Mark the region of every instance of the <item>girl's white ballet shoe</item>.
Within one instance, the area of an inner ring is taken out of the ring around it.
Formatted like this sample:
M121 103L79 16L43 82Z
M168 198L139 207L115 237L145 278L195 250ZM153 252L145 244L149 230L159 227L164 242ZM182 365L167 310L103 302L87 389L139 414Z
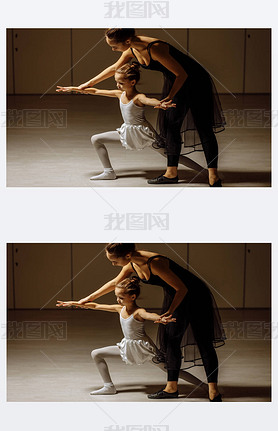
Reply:
M106 386L104 385L103 387L95 391L90 392L90 395L113 395L117 393L115 386L113 385Z
M115 180L117 178L115 173L114 170L109 170L111 171L105 171L102 173L98 175L94 176L91 177L90 180Z

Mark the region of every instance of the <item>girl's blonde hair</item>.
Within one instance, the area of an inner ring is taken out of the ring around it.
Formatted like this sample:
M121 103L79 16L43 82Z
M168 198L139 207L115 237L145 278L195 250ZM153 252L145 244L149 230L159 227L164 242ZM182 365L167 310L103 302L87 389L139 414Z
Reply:
M124 78L130 80L130 81L135 80L137 84L137 82L140 80L140 66L138 63L134 62L130 64L125 64L115 71L115 73L118 73L124 75Z
M127 278L122 281L115 286L118 288L120 288L124 290L124 293L130 295L130 296L134 294L136 295L136 299L140 294L140 281L138 277L136 276L132 276L131 278Z

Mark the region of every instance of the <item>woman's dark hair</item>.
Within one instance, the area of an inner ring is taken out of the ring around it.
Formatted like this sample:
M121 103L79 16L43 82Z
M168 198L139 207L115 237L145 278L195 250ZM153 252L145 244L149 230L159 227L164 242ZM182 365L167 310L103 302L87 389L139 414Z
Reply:
M123 289L125 294L131 295L135 294L136 295L136 299L140 294L140 281L139 277L135 276L130 277L132 278L127 278L122 281L116 285L116 287Z
M131 81L135 79L136 83L139 81L140 77L140 66L138 63L134 62L130 64L125 64L115 71L116 73L123 74L125 79L127 79Z
M106 251L110 254L112 254L116 256L117 258L121 257L125 257L128 253L131 253L135 251L136 249L136 247L134 243L110 243L105 247L105 251Z
M107 39L113 40L117 43L122 43L124 42L131 37L134 37L135 35L135 29L129 28L110 28L105 31L105 36L109 38Z

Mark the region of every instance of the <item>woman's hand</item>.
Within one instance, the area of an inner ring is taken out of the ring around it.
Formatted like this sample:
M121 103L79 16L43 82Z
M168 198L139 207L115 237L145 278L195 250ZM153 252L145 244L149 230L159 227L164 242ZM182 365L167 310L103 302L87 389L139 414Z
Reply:
M79 90L83 90L87 88L88 88L92 87L89 85L89 82L82 84L77 87Z
M78 301L78 304L81 305L82 305L88 302L91 302L91 300L90 296L83 298Z
M160 323L166 325L169 323L174 322L176 322L176 318L172 318L172 314L169 314L168 312L166 313L162 314L164 315L159 316L159 320L158 318L154 323Z
M163 103L161 102L167 102L172 101L172 98L169 96L166 97L159 102Z
M172 100L167 98L162 100L161 100L159 104L154 107L156 109L160 109L167 110L169 108L175 108L176 106L176 104L171 102L173 101Z

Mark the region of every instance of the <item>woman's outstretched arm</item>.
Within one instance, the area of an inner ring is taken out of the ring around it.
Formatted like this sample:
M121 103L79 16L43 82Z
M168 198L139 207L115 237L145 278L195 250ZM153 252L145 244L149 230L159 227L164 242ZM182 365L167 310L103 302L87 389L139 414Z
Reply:
M128 277L134 272L130 263L125 266L122 269L118 276L106 283L100 288L91 294L84 298L83 298L77 302L80 304L85 304L85 303L93 301L98 298L114 290L116 285Z
M128 51L124 51L118 61L117 61L113 64L88 81L78 86L79 89L83 89L88 87L92 87L97 84L114 75L116 70L122 66L127 63L133 58L134 58L132 53L130 49L126 50Z

